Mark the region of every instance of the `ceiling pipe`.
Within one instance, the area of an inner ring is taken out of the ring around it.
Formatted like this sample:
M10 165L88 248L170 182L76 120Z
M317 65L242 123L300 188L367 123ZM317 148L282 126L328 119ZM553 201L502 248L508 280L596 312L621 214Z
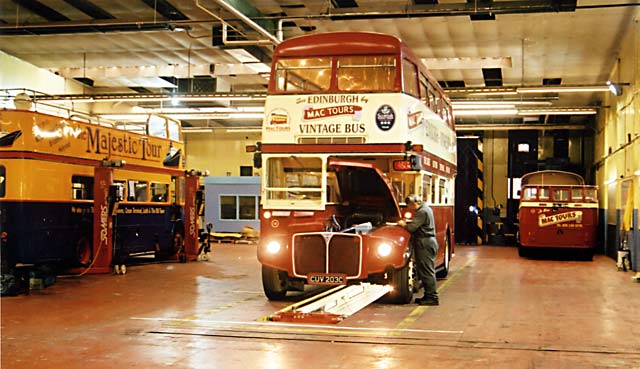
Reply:
M307 20L320 19L342 19L404 18L440 16L444 17L477 14L481 12L499 14L513 14L535 12L556 12L561 11L549 0L536 1L516 1L500 2L480 8L473 6L475 4L455 4L415 5L402 11L380 12L338 12L315 14L310 14L302 17L298 16L268 16L254 17L254 19L267 20L278 19L281 32L281 22L303 19ZM168 28L172 25L192 25L212 22L208 20L165 21L161 23L148 21L77 21L34 24L22 24L0 25L0 34L5 35L21 34L28 30L35 30L31 33L40 34L39 29L48 30L48 34L62 33L95 32L112 32L125 30L130 31L137 31L152 30L156 28ZM574 10L582 10L623 7L640 7L640 3L620 3L616 4L586 5L576 5ZM200 5L198 0L194 1L197 7L224 23L227 23L215 14ZM270 41L283 40L281 36L273 40L270 34L260 27L269 37L265 35ZM539 3L534 8L531 3ZM241 13L244 18L251 20ZM230 19L231 22L239 19Z
M214 2L246 24L260 34L265 37L269 44L278 45L281 41L241 12L223 0L214 0ZM195 0L195 6L222 22L224 32L224 25L228 26L228 22L216 14L212 12L200 4L199 0ZM257 41L248 41L247 45L254 45L258 42L263 42L263 40L259 40ZM222 43L234 42L224 39ZM238 42L245 42L243 41L235 41L235 45L239 45Z
M231 46L260 46L271 45L274 43L270 40L265 39L259 40L228 40L228 24L223 22L222 25L222 41L224 45Z

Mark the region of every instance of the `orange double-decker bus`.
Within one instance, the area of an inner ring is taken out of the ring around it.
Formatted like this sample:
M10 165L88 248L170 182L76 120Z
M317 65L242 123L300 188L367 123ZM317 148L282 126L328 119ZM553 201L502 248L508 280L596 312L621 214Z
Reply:
M519 221L518 246L520 256L529 256L534 249L545 248L554 248L571 249L581 253L585 258L590 260L593 256L596 240L598 221L598 192L596 186L585 185L584 179L579 175L574 173L554 170L548 170L529 173L524 175L521 180L520 206L518 216Z
M36 100L19 109L7 108L0 110L0 228L2 232L2 257L9 270L18 265L48 265L60 272L91 269L95 272L126 271L125 261L129 256L147 253L164 258L185 256L184 242L196 243L198 229L195 212L195 196L184 169L184 150L179 122L161 116L150 116L148 122L142 125L122 125L99 123L87 115L55 107Z
M436 219L436 236L440 247L436 262L439 277L446 276L453 251L454 178L456 171L456 141L452 111L448 98L422 63L400 39L389 35L360 32L339 32L304 36L288 39L277 46L274 52L262 131L262 141L254 163L262 169L261 208L261 239L258 249L258 258L262 265L262 281L266 296L271 299L283 298L288 291L303 290L305 285L342 284L363 281L393 285L388 300L403 303L410 302L416 286L408 232L395 224L406 212L405 198L411 194L421 195L432 208Z

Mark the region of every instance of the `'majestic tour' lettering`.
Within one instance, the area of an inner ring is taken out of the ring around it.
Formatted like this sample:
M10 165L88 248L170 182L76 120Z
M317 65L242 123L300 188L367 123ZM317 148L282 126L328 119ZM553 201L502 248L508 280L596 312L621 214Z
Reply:
M162 157L162 146L150 143L148 141L132 137L125 133L118 135L113 135L109 132L105 134L98 128L94 129L87 127L87 147L86 152L92 152L98 154L119 154L124 156L137 157L144 159L157 159Z

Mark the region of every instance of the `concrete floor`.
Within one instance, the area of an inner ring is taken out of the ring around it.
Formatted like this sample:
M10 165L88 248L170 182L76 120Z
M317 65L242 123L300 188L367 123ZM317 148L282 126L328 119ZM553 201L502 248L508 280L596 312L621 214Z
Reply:
M441 305L436 307L404 306L373 304L335 326L304 326L260 321L266 316L295 301L270 302L263 296L255 245L220 244L213 246L210 262L168 263L130 266L125 276L98 275L59 279L55 285L28 295L1 298L1 365L2 369L75 368L274 368L282 369L293 368L466 368L544 369L583 368L640 368L640 284L631 282L631 273L617 272L614 261L598 254L593 262L521 259L513 247L458 246L448 279L439 281Z

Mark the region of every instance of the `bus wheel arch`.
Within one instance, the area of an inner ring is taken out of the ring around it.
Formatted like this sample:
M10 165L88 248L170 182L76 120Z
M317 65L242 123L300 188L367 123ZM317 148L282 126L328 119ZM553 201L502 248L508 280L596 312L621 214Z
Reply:
M281 300L285 298L288 288L288 279L286 272L278 270L274 268L264 265L262 265L262 279L263 287L265 294L269 300Z
M415 267L413 258L409 258L406 264L400 269L389 268L387 272L387 280L390 286L392 286L393 290L387 293L381 300L382 302L387 303L406 304L411 302L413 297L415 282Z

